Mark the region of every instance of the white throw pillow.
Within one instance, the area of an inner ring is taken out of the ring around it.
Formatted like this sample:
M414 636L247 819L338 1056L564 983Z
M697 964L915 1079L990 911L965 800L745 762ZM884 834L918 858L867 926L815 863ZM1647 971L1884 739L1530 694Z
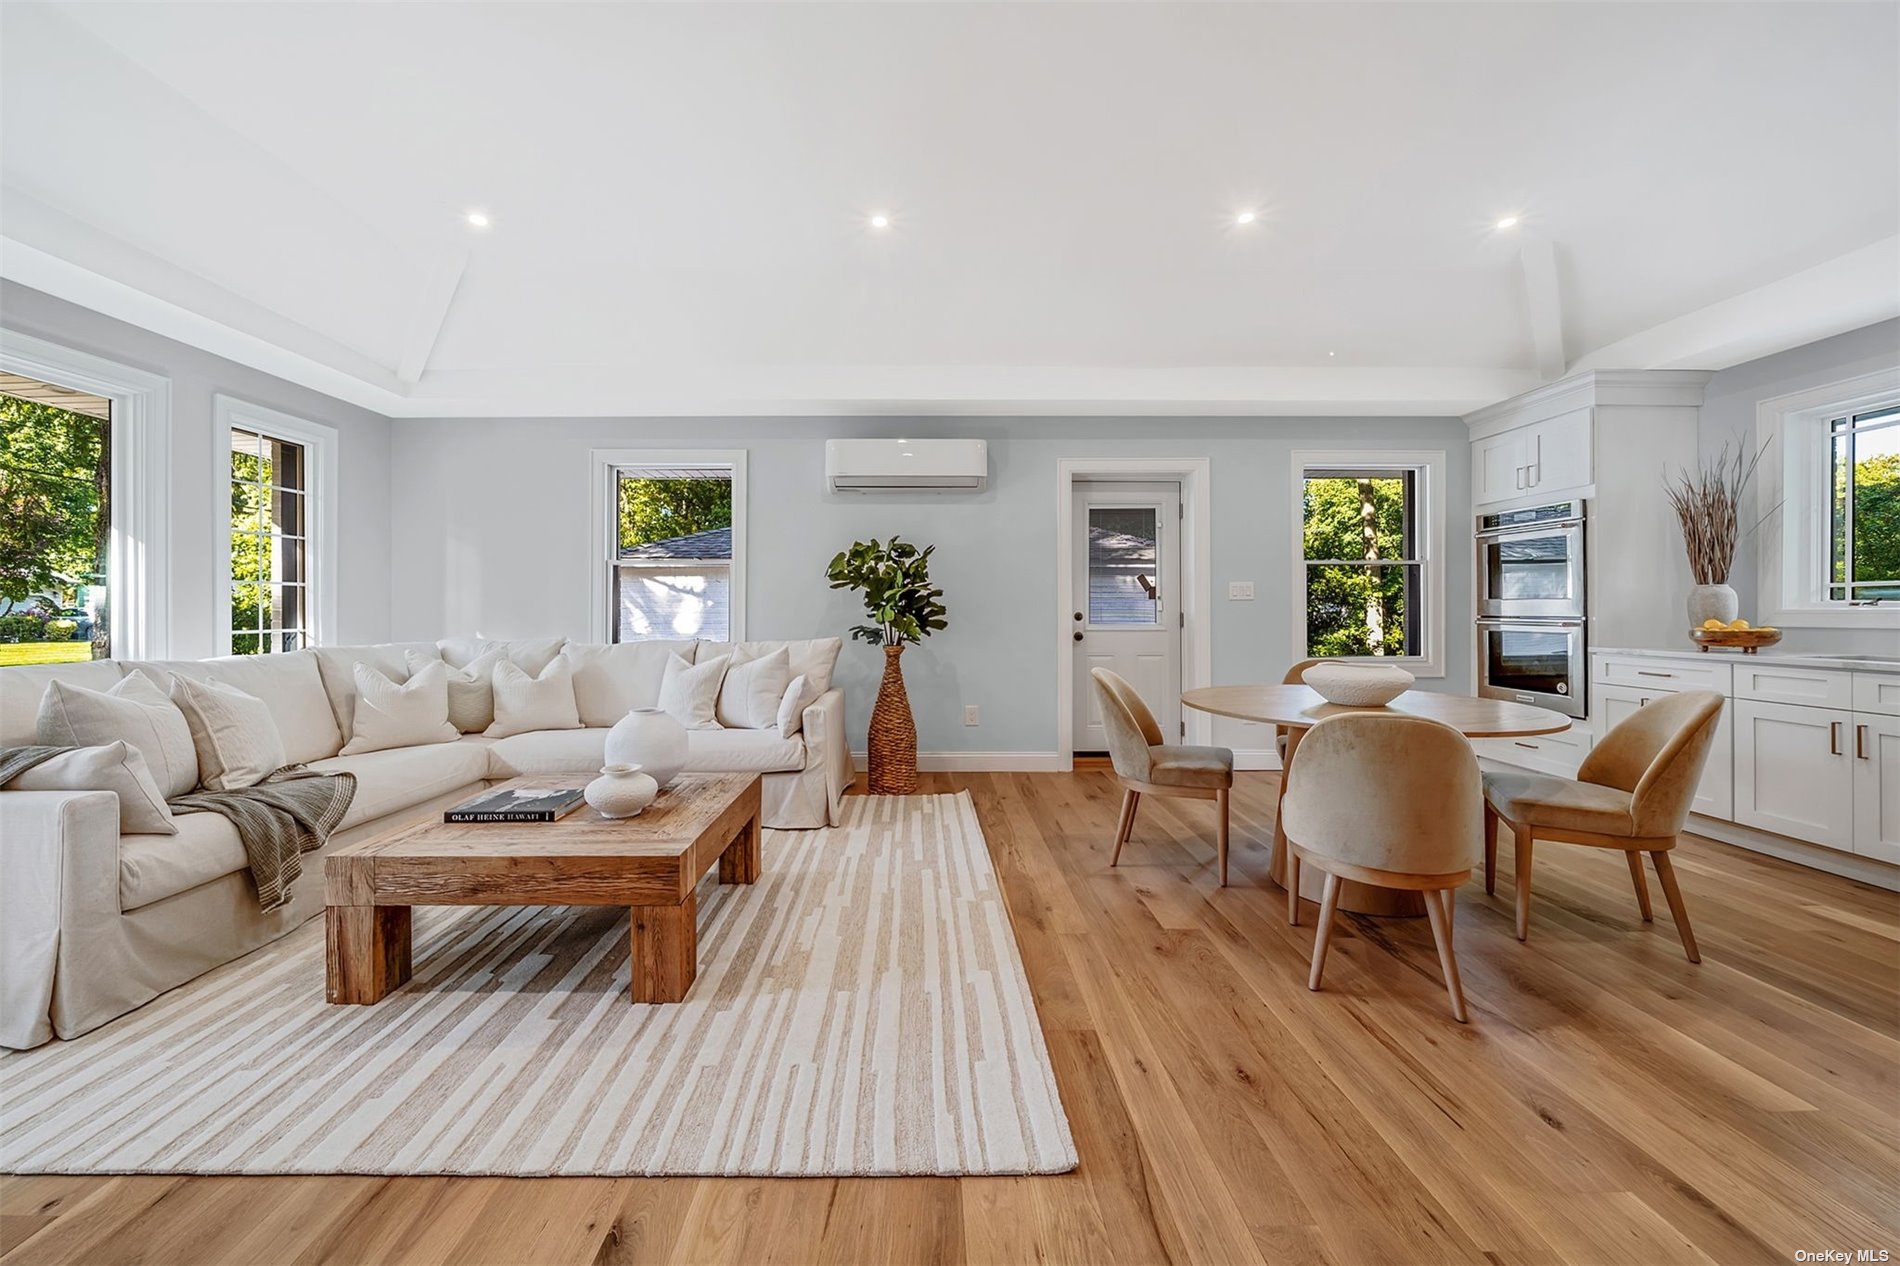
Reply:
M808 677L801 675L792 679L781 698L776 717L776 727L781 738L791 738L802 730L802 713L818 696L811 688Z
M193 742L202 785L211 790L231 790L253 786L288 763L284 744L268 705L253 695L221 683L196 681L174 674L171 698L186 719Z
M781 648L767 656L744 663L729 666L719 690L715 711L717 721L724 727L739 729L768 729L776 726L778 710L792 675L789 652Z
M566 659L554 658L534 677L511 660L504 659L497 663L493 675L495 720L484 732L486 736L498 738L531 731L577 729L581 727L573 685L573 666Z
M730 656L718 656L698 664L691 664L675 653L669 657L659 693L659 707L688 730L720 728L716 719L716 707L720 687L730 662Z
M122 739L102 746L85 747L59 754L14 777L5 788L14 791L109 791L117 794L121 834L178 834L174 819L140 752Z
M449 722L448 666L439 660L430 660L400 685L372 666L360 662L352 666L357 696L354 708L353 738L340 750L342 755L457 741L460 732Z
M95 691L54 680L48 684L37 715L37 741L47 745L95 747L122 740L139 751L164 799L184 794L198 785L199 771L191 730L183 714L151 677L134 670L106 691Z
M449 724L461 733L480 733L494 721L494 710L492 676L495 667L504 657L504 648L497 644L484 651L466 664L458 667L413 650L406 652L406 662L413 676L432 663L443 663L447 669L447 717Z

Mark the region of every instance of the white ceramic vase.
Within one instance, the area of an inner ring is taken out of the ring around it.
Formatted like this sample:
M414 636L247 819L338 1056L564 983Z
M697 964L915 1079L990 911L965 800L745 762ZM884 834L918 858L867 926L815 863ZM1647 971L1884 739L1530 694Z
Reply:
M1411 687L1415 681L1413 674L1396 666L1323 661L1307 668L1302 675L1303 681L1330 703L1346 706L1382 707Z
M637 765L609 763L601 768L599 776L588 784L584 791L586 802L604 817L611 819L635 817L653 802L660 791L656 781Z
M688 742L686 730L677 720L658 708L640 708L630 712L613 726L605 740L604 759L607 764L633 765L641 768L662 788L669 786L688 760Z
M1738 616L1739 601L1735 590L1726 583L1693 586L1688 595L1687 608L1691 628L1701 628L1708 619L1716 619L1727 625Z

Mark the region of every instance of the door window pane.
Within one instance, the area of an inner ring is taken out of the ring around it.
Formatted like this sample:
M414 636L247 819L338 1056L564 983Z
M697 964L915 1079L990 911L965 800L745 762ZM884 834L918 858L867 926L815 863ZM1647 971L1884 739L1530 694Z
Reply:
M1088 623L1093 626L1153 625L1159 622L1158 509L1151 507L1090 507L1088 514Z
M110 400L18 376L0 374L0 627L0 664L59 663L111 657L108 559L111 546L111 431Z

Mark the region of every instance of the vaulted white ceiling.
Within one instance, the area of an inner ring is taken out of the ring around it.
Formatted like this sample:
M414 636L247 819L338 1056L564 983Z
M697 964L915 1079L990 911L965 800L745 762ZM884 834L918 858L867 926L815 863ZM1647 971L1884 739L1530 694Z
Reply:
M1404 413L1466 411L1577 365L1713 367L1900 312L1900 5L1856 4L245 4L161 2L0 7L0 272L398 415L943 410Z

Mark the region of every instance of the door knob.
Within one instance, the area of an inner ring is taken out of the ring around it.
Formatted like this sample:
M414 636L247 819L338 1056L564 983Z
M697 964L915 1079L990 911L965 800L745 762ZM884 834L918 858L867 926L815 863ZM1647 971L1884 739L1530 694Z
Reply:
M1084 633L1078 630L1073 635L1073 640L1077 642L1084 640Z

